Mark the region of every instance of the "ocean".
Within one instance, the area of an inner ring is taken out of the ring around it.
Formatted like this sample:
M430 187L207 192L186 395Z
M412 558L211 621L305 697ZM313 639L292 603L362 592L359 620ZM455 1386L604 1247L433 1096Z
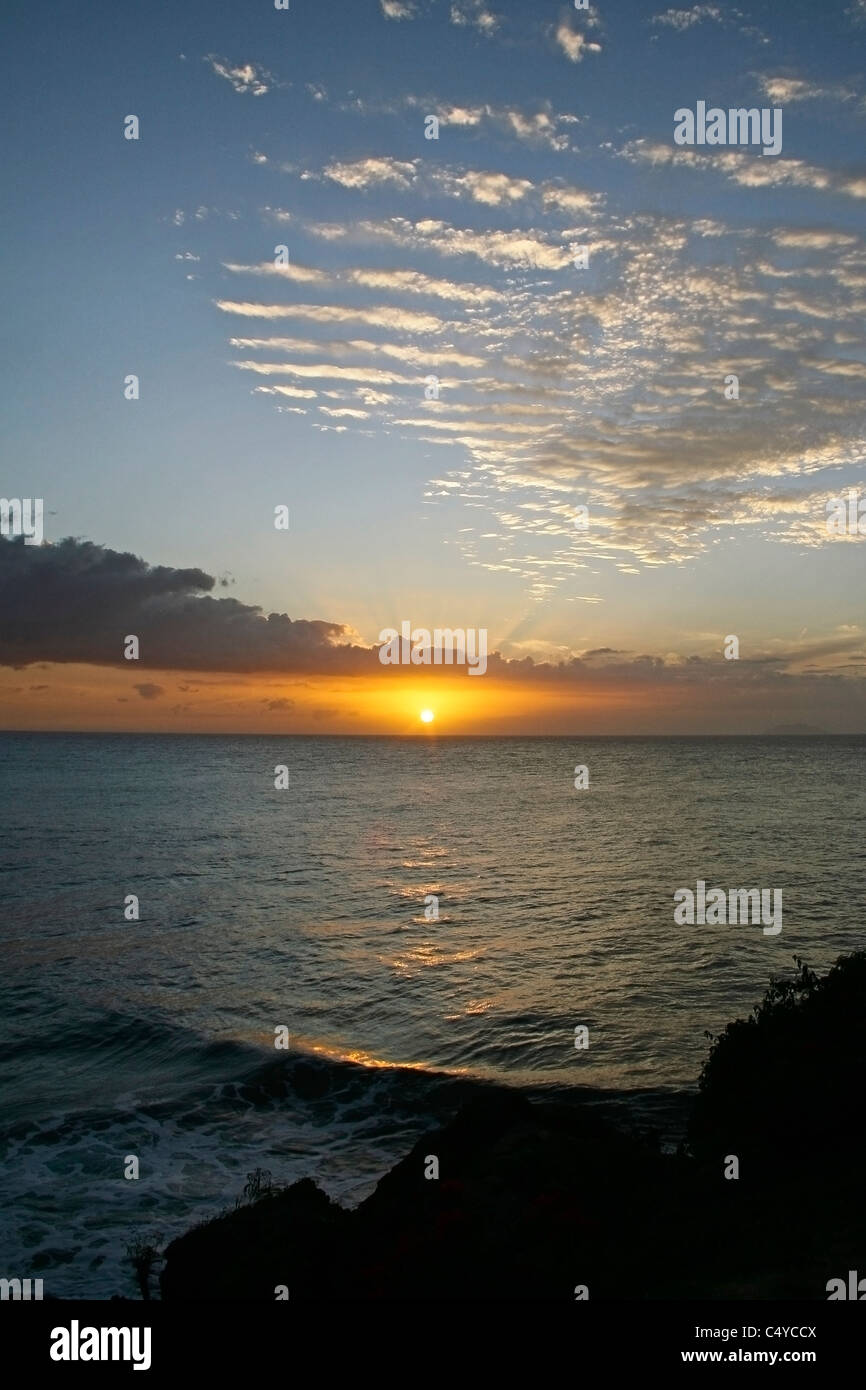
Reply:
M866 892L866 738L343 738L8 734L0 737L2 919L0 937L0 1277L42 1277L46 1295L102 1298L135 1291L124 1246L138 1235L163 1243L236 1202L249 1171L264 1167L279 1182L308 1176L345 1203L359 1202L416 1139L479 1089L498 1083L587 1102L674 1145L712 1033L757 1005L772 974L789 973L796 954L821 972L841 953L863 947ZM759 923L676 925L673 894L700 881L710 887L782 890L783 930L768 936ZM575 789L575 766L588 767L589 788ZM276 766L289 768L289 787L275 789ZM131 895L139 900L139 920L124 916ZM124 1177L131 1155L139 1160L139 1178Z

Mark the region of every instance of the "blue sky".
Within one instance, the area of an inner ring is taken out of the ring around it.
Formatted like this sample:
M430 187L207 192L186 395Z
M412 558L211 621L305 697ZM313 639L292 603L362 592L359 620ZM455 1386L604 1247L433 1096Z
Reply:
M863 482L866 158L866 3L820 5L519 4L511 0L292 0L291 6L192 3L10 6L2 23L10 62L2 101L11 138L3 230L7 253L4 495L44 497L49 542L72 535L161 566L201 568L240 603L339 625L362 647L399 621L485 627L504 658L538 660L625 664L647 654L673 664L718 656L724 634L739 633L746 654L797 676L814 670L859 681L864 655L862 550L827 536L825 499ZM783 153L673 145L674 111L697 104L782 108ZM290 535L273 531L275 504L291 507ZM141 400L123 400L125 374L140 376ZM140 140L122 138L126 114L140 117ZM724 399L725 374L739 375L740 400ZM854 684L832 722L850 724ZM429 374L440 378L439 400L423 398ZM438 141L423 138L428 115L440 119ZM591 511L585 532L573 526L577 504ZM289 267L274 267L276 245L288 246ZM577 247L589 247L589 268L573 266Z

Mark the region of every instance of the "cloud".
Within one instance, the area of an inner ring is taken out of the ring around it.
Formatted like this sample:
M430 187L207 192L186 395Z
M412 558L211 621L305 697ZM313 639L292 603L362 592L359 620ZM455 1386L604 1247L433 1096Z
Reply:
M389 183L401 188L408 188L415 175L415 163L405 162L388 157L372 157L349 163L334 162L323 169L325 176L347 188L367 190L367 188Z
M645 162L655 165L677 165L705 172L719 172L728 179L744 187L764 188L780 186L793 186L859 198L866 197L866 177L859 177L809 164L804 160L778 157L768 158L733 150L710 154L700 153L693 149L640 139L629 143L619 153L631 162Z
M265 95L273 83L273 78L267 70L250 63L232 66L227 61L219 59L213 55L207 55L204 60L210 63L213 72L229 81L236 92L243 94L249 93L255 96Z
M486 36L491 37L495 34L501 22L499 16L488 10L483 0L453 0L450 11L450 22L455 25L464 27L469 26L473 27Z
M445 420L409 418L410 419L396 419L395 424L459 433L467 437L487 432L529 436L538 438L545 430L536 423L513 423L501 421L451 421Z
M299 225L333 251L369 245L375 267L340 264L327 272L295 268L338 302L310 305L218 301L221 310L265 322L233 327L238 369L260 378L254 392L268 398L318 394L281 381L315 382L324 410L308 417L315 427L372 433L370 420L408 443L439 445L425 505L442 509L449 540L467 566L514 575L532 599L557 592L569 601L602 601L580 574L610 567L627 576L644 567L685 566L736 536L811 547L826 543L819 501L803 488L811 473L854 467L864 451L862 415L866 248L855 232L831 224L825 207L811 209L816 225L779 225L785 202L769 217L767 199L753 209L754 223L628 211L614 193L602 195L549 178L536 181L486 162L479 170L374 156L332 165L349 191L376 183L402 213L407 194L458 193L484 209L462 226L440 217L379 216ZM634 162L712 172L745 188L791 187L857 197L858 176L790 159L768 160L731 150L710 153L636 140L620 153ZM470 256L483 267L469 284L426 273L432 254L463 267ZM460 373L436 401L424 401L420 381L444 367ZM576 536L567 500L580 494L592 508L593 525ZM459 121L471 131L507 108L457 107ZM450 303L446 319L402 306L425 296ZM723 382L728 372L739 375L742 394L735 407L724 399ZM590 273L572 263L576 244L589 247ZM274 276L271 267L230 266L232 273ZM551 132L564 118L542 111ZM332 330L318 341L310 324ZM365 301L399 298L393 308Z
M485 362L485 358L453 349L436 350L426 346L400 345L361 339L324 341L277 337L265 338L230 338L230 346L247 350L265 350L273 352L329 354L334 357L353 355L385 356L395 358L402 362L426 368L443 365L481 367ZM297 391L297 395L315 395L315 392Z
M507 205L525 198L527 194L532 191L533 186L530 180L514 177L498 172L468 171L461 175L450 175L440 176L440 186L455 195L467 194L476 202L490 206Z
M710 22L729 28L733 27L743 36L766 45L771 41L764 32L755 25L744 22L745 18L743 12L735 7L723 8L713 4L697 4L688 9L671 8L653 17L650 22L653 27L665 27L680 33L688 31L700 24ZM657 41L658 35L653 35L653 41Z
M819 250L840 249L858 244L858 237L847 233L841 233L831 229L813 228L784 228L773 233L773 240L779 247L803 250Z
M216 578L199 569L148 565L143 559L88 542L70 539L33 548L17 541L0 541L0 662L8 666L44 661L125 667L123 644L126 634L139 636L142 665L161 670L246 672L263 671L307 671L352 673L371 667L371 653L350 643L350 629L339 623L290 619L286 614L269 613L231 598L212 598ZM136 687L145 700L163 693L160 687L144 681Z
M416 0L379 0L382 13L386 19L395 20L410 20L417 17L417 7Z
M434 98L410 96L404 100L407 107L438 116L441 125L472 128L488 123L497 130L530 145L544 145L556 151L566 151L572 146L567 132L558 127L576 124L577 118L569 113L555 113L549 100L542 102L534 112L511 106L498 106L487 103L478 106L460 105L440 101Z
M360 267L327 273L320 270L293 264L287 266L277 265L272 261L266 261L255 265L223 263L225 269L234 274L247 274L259 276L272 276L298 282L330 287L344 283L402 294L406 293L457 302L466 305L485 305L503 302L507 296L493 288L472 283L443 280L413 269L379 269Z
M601 45L588 41L582 33L571 28L567 20L563 19L556 30L556 43L568 59L575 64L583 60L584 53L596 54L602 52Z
M142 699L149 700L157 699L165 694L165 688L157 684L145 682L136 684L132 687L138 692Z
M428 296L461 303L465 305L485 305L503 302L507 296L493 288L472 283L447 281L435 278L416 270L395 269L391 270L359 269L346 270L345 276L351 283L372 288Z
M489 9L484 0L451 0L449 17L452 24L461 27L471 26L484 35L490 37L494 35L500 24L500 18ZM411 20L417 18L419 11L418 0L380 0L381 11L386 18L393 20Z
M280 387L268 388L261 387L255 388L257 393L279 394L284 397L307 399L318 398L318 392L312 389L306 389L285 385L281 385ZM298 413L306 413L303 410Z
M505 268L561 269L572 261L568 249L561 244L548 240L543 234L532 229L479 231L469 228L457 228L445 221L425 218L414 222L399 216L378 222L362 222L343 232L360 233L374 240L389 241L402 247L422 248L426 246L449 258L471 255L490 265ZM310 225L307 230L321 234L323 228Z
M392 307L368 308L337 305L269 304L217 300L215 305L220 311L245 317L269 319L298 318L325 324L359 321L371 325L398 330L437 333L445 327L443 321L431 315L419 313L396 306Z
M758 78L763 91L770 100L787 105L802 101L830 100L843 102L855 99L857 95L856 91L841 84L820 85L803 79L763 75Z
M652 24L670 27L679 31L683 31L708 20L722 24L724 17L722 12L716 5L698 4L689 9L679 9L671 8L652 18Z
M266 376L277 375L295 376L301 379L327 379L362 383L373 386L380 385L416 385L419 377L409 377L386 369L369 366L343 366L331 364L263 363L245 360L231 363L235 368Z
M292 263L285 265L277 264L273 261L266 261L255 265L249 265L224 262L223 267L231 273L248 274L262 276L273 276L294 282L321 285L333 285L333 277L322 271Z
M410 188L422 196L441 195L463 198L491 207L509 207L532 198L547 211L554 209L571 214L593 210L603 201L603 195L562 185L549 181L536 186L530 179L507 174L501 171L424 167L419 160L412 163L398 161L387 157L371 157L348 164L331 164L322 171L324 175L347 189L365 192L372 188L392 185L404 190ZM270 266L262 266L262 272L289 273L289 267ZM308 171L306 178L320 177Z
M542 185L542 197L545 208L553 208L569 214L579 213L584 214L593 211L602 199L602 195L568 186L561 187L550 183Z

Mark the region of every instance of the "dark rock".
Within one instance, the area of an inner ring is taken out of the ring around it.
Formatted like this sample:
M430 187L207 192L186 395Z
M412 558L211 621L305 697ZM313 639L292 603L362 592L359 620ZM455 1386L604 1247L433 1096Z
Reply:
M169 1244L160 1283L164 1300L252 1299L274 1301L276 1286L287 1285L290 1296L325 1297L332 1291L332 1268L340 1239L351 1219L346 1211L333 1202L308 1178L199 1226Z

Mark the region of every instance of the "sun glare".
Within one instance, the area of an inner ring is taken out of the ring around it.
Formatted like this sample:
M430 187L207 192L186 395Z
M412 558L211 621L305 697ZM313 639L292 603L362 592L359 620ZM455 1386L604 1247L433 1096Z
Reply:
M420 718L423 723L428 724L434 720L434 710L427 708L420 711Z

